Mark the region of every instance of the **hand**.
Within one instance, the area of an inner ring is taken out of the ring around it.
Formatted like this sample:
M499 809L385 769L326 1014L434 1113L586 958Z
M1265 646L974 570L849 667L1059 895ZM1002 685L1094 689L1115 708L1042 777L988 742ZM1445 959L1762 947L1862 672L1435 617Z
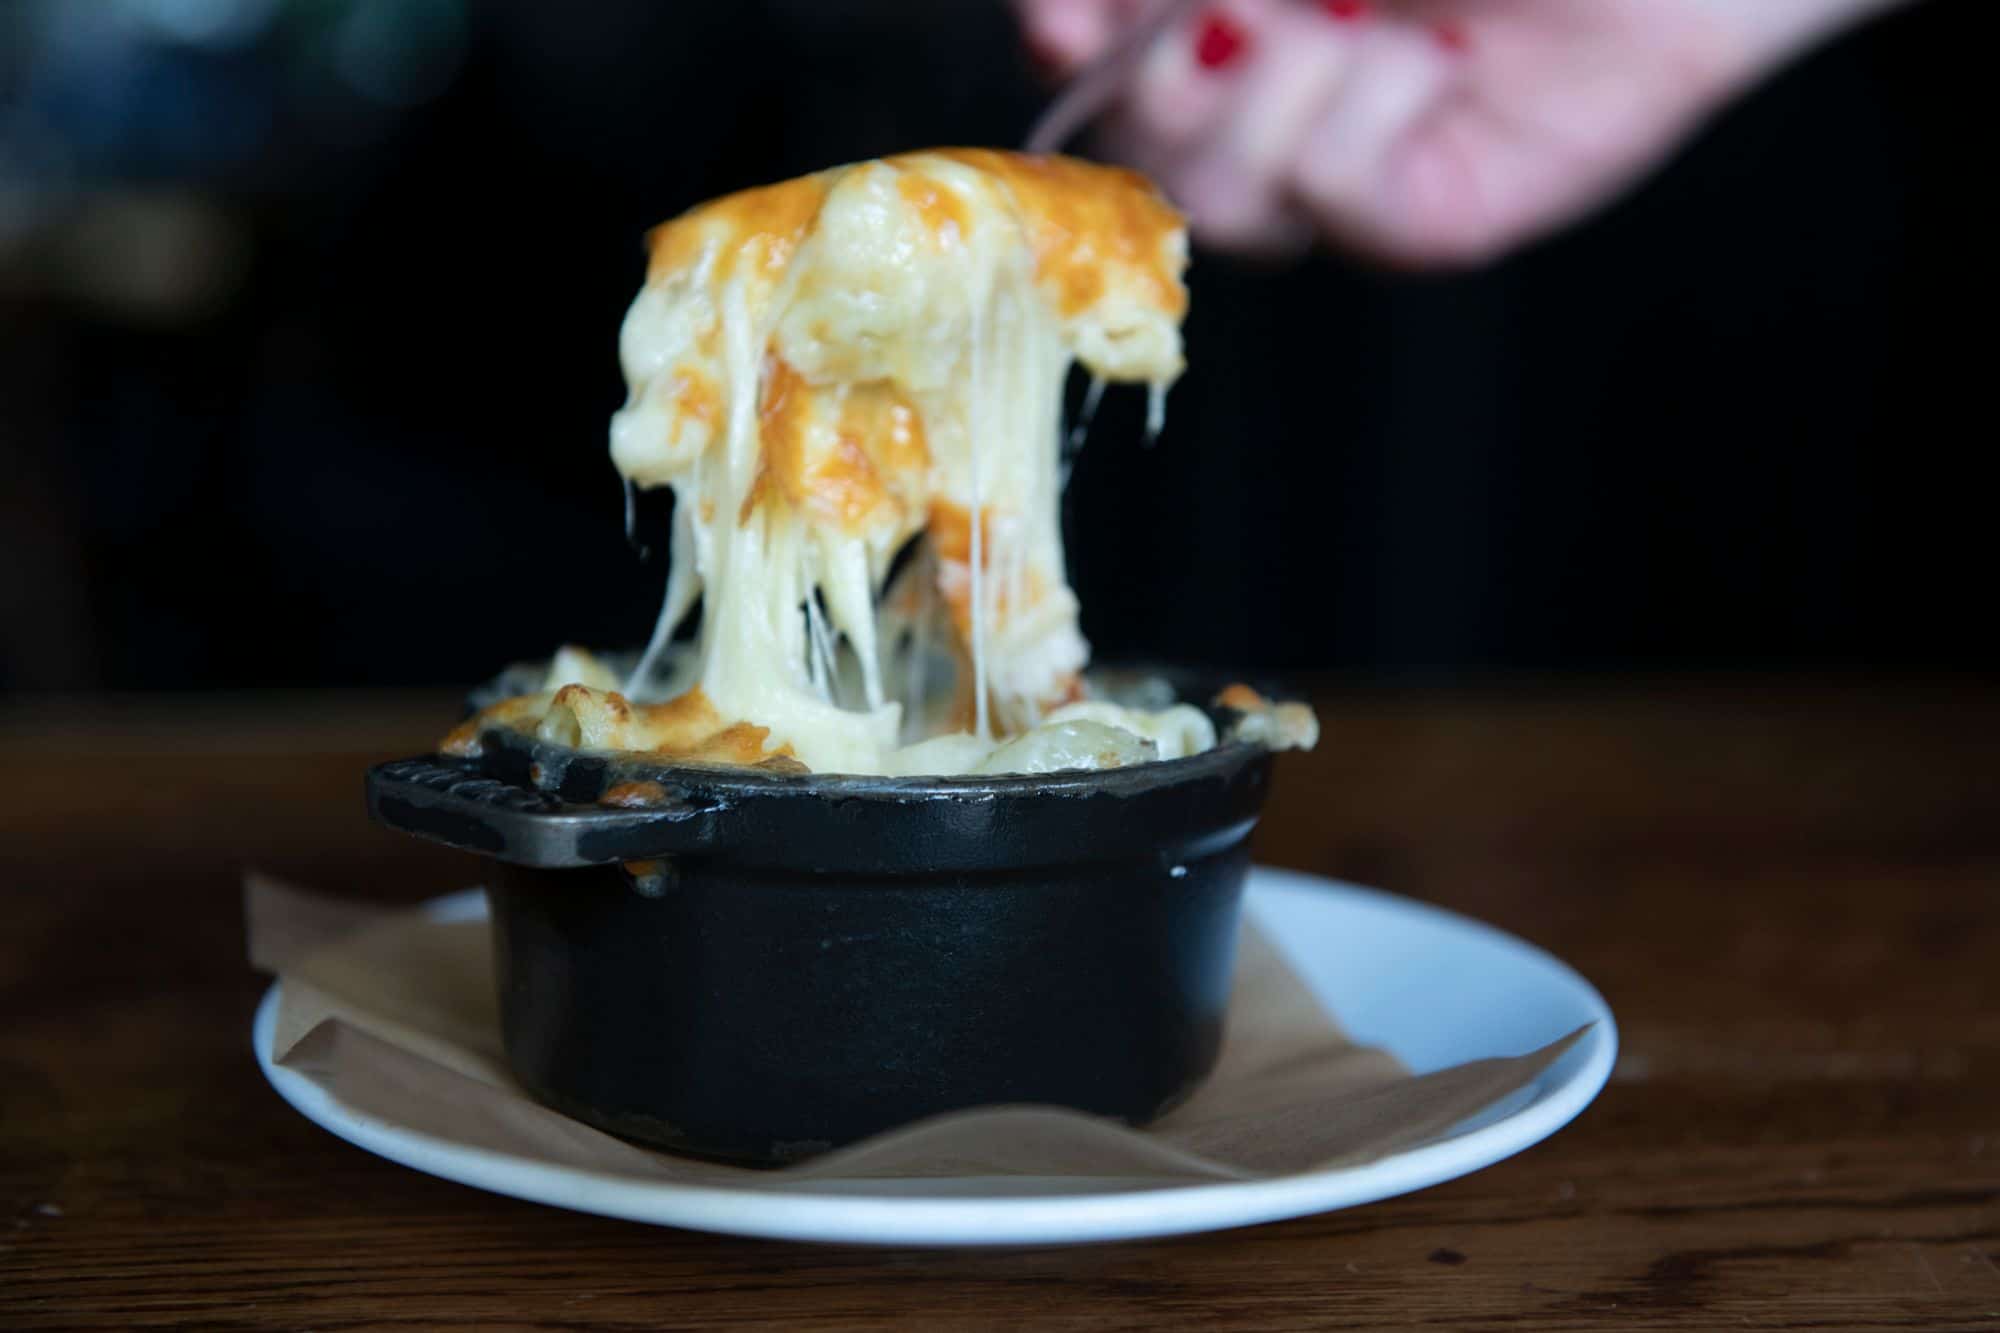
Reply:
M1479 263L1566 224L1607 201L1669 153L1703 116L1814 40L1892 0L1219 0L1155 44L1103 126L1108 148L1158 179L1210 245L1278 253L1300 249L1316 235L1393 262L1429 265ZM1103 52L1146 7L1144 0L1016 0L1031 44L1057 74L1070 74Z

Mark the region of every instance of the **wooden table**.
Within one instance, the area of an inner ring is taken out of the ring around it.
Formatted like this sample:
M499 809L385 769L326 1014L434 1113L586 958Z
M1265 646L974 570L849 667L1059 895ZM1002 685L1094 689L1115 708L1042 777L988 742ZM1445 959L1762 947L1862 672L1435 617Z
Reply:
M1328 693L1322 750L1288 762L1259 846L1262 859L1382 885L1485 918L1556 951L1600 985L1623 1024L1625 1054L1605 1095L1567 1131L1501 1166L1399 1200L1225 1234L1100 1247L936 1253L764 1243L661 1230L519 1203L419 1175L348 1146L296 1116L261 1082L246 1043L260 981L242 962L238 891L244 865L380 900L409 900L461 885L468 871L451 856L371 829L358 812L363 762L420 748L450 707L443 698L289 697L204 703L20 704L0 715L7 764L0 810L0 1015L0 1327L136 1327L181 1321L233 1327L696 1327L781 1320L863 1328L902 1318L932 1326L1251 1327L2000 1327L2000 696L1965 682L1829 685L1642 682L1467 695Z

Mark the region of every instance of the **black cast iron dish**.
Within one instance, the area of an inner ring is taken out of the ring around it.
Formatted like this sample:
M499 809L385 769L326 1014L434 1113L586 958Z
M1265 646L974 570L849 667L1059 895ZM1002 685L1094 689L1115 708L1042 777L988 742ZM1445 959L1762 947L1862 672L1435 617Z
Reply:
M1052 1103L1143 1124L1184 1098L1210 1070L1219 1046L1251 831L1267 789L1272 759L1265 748L1231 742L1201 755L1104 772L992 778L883 779L664 766L638 756L583 753L494 729L478 760L412 759L377 766L366 779L370 812L386 825L491 858L488 874L506 1050L516 1076L539 1100L612 1133L683 1152L762 1165L792 1161L935 1113L994 1103ZM634 783L646 806L598 805L610 788Z

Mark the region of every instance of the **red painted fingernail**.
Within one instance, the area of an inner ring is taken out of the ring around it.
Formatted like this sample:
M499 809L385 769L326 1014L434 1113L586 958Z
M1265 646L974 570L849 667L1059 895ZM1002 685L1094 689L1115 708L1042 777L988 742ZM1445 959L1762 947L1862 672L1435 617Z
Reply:
M1218 70L1237 62L1249 48L1249 35L1243 27L1219 12L1209 12L1202 17L1195 33L1195 54L1197 62L1203 69Z
M1451 21L1443 21L1432 25L1431 30L1434 39L1447 50L1458 52L1466 51L1470 45L1470 36L1461 24Z
M1349 22L1358 21L1367 17L1372 9L1369 0L1321 0L1321 9L1328 16L1336 20Z

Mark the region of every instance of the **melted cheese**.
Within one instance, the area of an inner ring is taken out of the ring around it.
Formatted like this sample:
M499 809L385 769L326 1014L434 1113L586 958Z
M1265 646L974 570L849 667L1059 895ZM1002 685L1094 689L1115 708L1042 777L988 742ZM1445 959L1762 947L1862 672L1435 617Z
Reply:
M622 326L620 349L630 397L611 423L611 459L630 487L672 487L676 498L668 591L652 644L620 690L562 660L544 692L502 705L491 718L570 744L743 763L790 754L817 772L906 773L1105 766L1194 752L1215 742L1206 716L1185 706L1150 715L1083 699L1087 647L1065 571L1059 524L1062 391L1075 361L1099 379L1149 384L1154 418L1180 369L1186 245L1180 218L1138 175L1068 159L959 148L869 161L730 196L695 209L650 234L648 275ZM957 666L956 732L938 737L904 713L923 698L931 640L940 640ZM892 561L914 539L924 544L897 588L883 594ZM669 644L699 602L695 651L676 657Z

